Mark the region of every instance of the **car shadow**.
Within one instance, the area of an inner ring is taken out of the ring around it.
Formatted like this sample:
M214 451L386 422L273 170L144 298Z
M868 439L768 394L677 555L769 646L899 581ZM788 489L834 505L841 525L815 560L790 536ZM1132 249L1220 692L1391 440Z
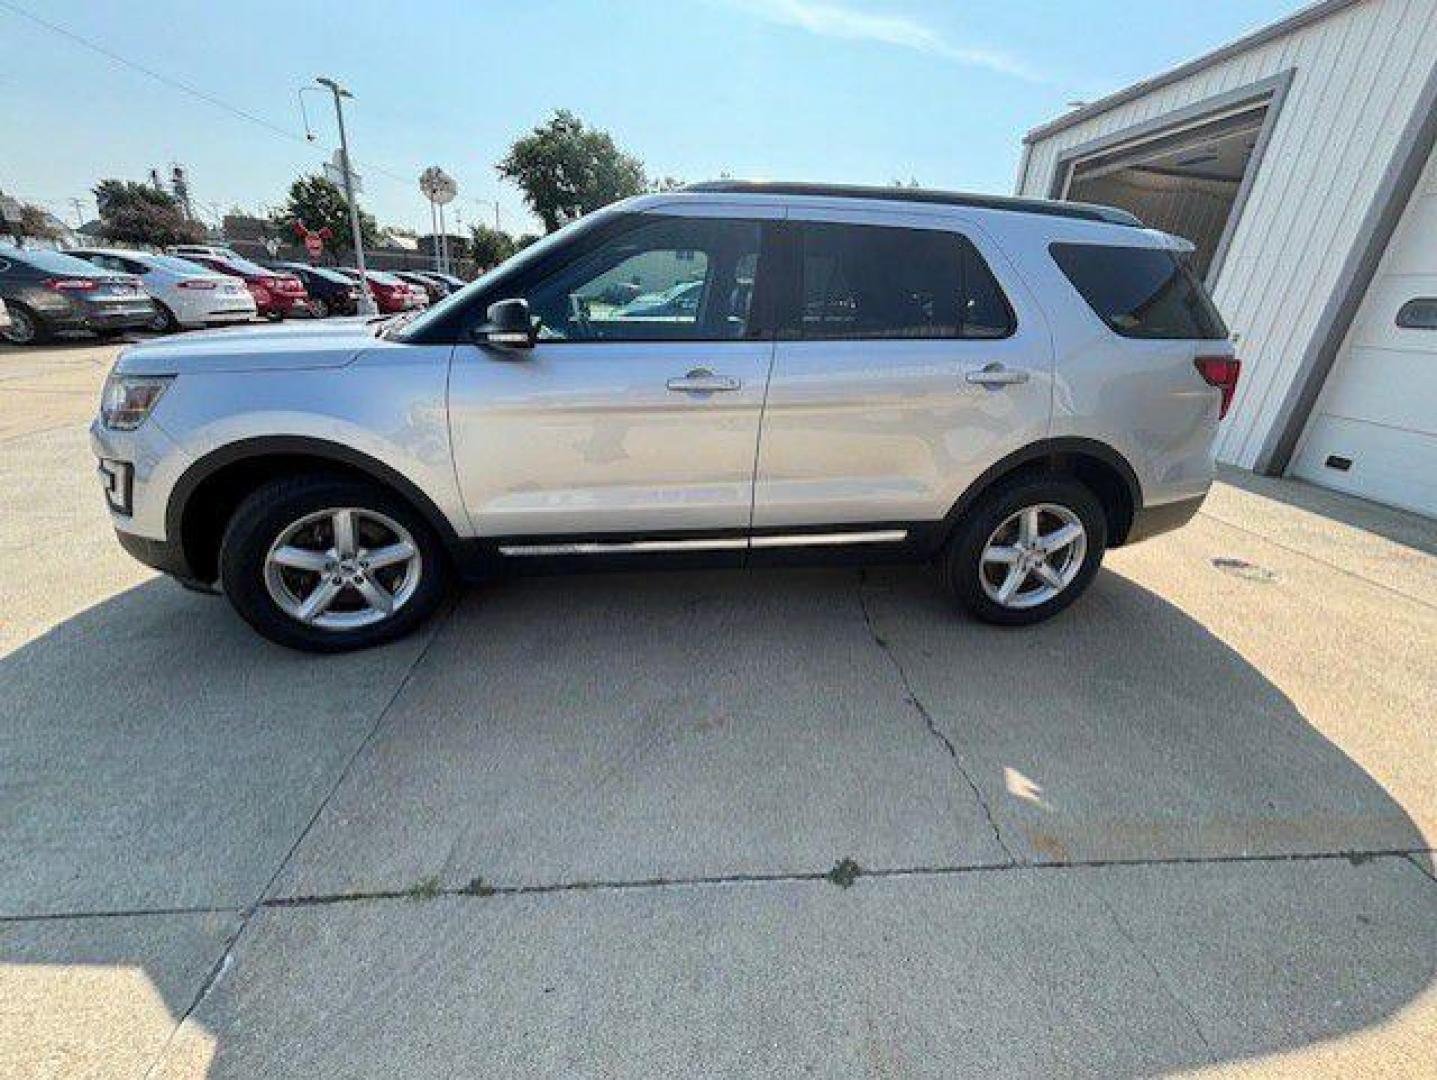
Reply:
M149 971L150 992L173 1019L190 1013L203 978L177 978L167 934L107 935L90 915L124 910L183 920L190 909L235 913L260 899L355 754L359 770L377 721L419 661L426 684L462 679L484 641L538 639L546 609L584 630L606 627L627 650L607 661L651 676L680 722L672 671L634 647L641 627L659 625L713 650L734 632L734 606L754 612L743 633L815 656L826 648L821 632L795 644L785 612L824 603L841 619L863 618L874 649L886 653L934 736L934 754L951 752L1025 874L1103 874L1098 864L1217 865L1351 853L1338 867L1376 870L1372 852L1426 849L1420 829L1382 787L1318 731L1263 673L1173 604L1108 570L1081 604L1053 623L1021 632L995 630L954 614L920 570L879 570L859 576L848 570L603 575L506 581L467 594L427 655L421 638L355 656L316 659L260 641L221 603L154 580L96 604L0 660L0 915L44 920L0 925L0 980L9 964L63 981L85 966ZM1151 963L1179 984L1219 983L1235 1009L1281 996L1281 1009L1198 1058L1175 1050L1151 1072L1302 1048L1382 1023L1425 992L1437 967L1437 919L1414 917L1378 886L1293 897L1288 877L1278 885L1175 900L1160 891L1127 895L1093 885ZM1013 1073L1039 1072L1071 1033L1039 1013L1013 1059ZM989 1010L1021 1008L1025 972L1019 955L1011 986L928 1023L983 1029ZM493 714L477 680L472 700L444 723L493 725L509 739L533 738L526 716ZM244 1028L283 1035L283 1015L195 1014L221 1049ZM543 655L544 676L606 692L587 665L557 649ZM1204 933L1164 956L1161 941L1192 917ZM355 968L330 987L365 981L363 942L345 950ZM328 1039L343 1040L345 1023L365 1023L338 1005ZM780 973L788 961L782 936L772 938L767 961ZM1260 939L1287 948L1235 953L1233 943ZM391 1014L422 1026L432 1004ZM1383 873L1432 873L1429 857ZM1088 930L1058 919L1047 925L1078 939ZM232 977L217 994L258 993ZM302 943L284 961L299 971L308 962ZM1331 974L1339 972L1344 1001L1332 1007ZM271 985L261 996L273 1010L284 995ZM1049 947L1020 936L1014 952ZM242 1057L217 1073L243 1075Z

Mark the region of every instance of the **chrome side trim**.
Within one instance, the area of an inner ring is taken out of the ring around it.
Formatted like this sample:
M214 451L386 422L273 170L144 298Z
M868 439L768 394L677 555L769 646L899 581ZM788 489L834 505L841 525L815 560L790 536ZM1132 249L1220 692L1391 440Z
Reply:
M548 556L670 552L681 551L742 550L748 546L747 540L740 538L711 538L707 539L658 540L623 542L582 542L574 543L501 545L498 552L505 556Z
M779 548L901 542L907 538L908 530L878 530L880 531L769 535L750 538L710 538L608 542L601 541L547 544L543 543L501 545L498 550L502 556L556 556L730 550L741 550L751 546L757 548Z
M907 538L908 530L880 530L882 531L770 535L753 537L751 543L754 548L776 548L900 542Z

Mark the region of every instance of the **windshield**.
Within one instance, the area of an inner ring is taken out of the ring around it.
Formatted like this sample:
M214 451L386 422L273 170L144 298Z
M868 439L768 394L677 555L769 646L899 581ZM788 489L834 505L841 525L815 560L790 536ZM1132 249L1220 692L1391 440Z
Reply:
M228 268L245 275L273 276L276 272L243 258L237 257L219 258L215 260Z
M96 266L79 258L57 252L40 250L4 248L0 248L0 258L10 259L48 273L71 275L95 275L98 271Z
M544 256L561 244L613 217L616 211L611 208L605 208L580 218L545 236L489 270L478 278L427 308L416 318L392 336L399 340L405 340L424 332L426 328L440 324L451 312L465 305L467 301L500 278L521 270L526 266Z
M355 284L354 280L331 269L311 266L307 266L302 269L307 273L317 278L341 285L350 286ZM291 267L289 269L300 269L297 267Z
M215 272L209 268L192 261L173 256L158 254L144 254L137 256L138 260L152 266L178 273L212 276Z
M389 273L380 271L371 271L367 271L370 281L388 286L392 286L404 284L400 279Z

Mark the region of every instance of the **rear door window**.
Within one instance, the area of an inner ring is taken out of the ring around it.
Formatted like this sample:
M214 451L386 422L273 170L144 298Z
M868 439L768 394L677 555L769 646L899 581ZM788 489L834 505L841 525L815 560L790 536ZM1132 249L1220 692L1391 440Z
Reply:
M1012 308L982 256L966 238L950 231L816 222L798 225L800 281L798 310L790 314L783 337L804 340L837 340L998 338L1010 335L1016 327Z
M1168 249L1063 243L1050 245L1051 256L1088 305L1113 332L1125 337L1145 339L1226 339L1228 331L1200 282L1185 264Z

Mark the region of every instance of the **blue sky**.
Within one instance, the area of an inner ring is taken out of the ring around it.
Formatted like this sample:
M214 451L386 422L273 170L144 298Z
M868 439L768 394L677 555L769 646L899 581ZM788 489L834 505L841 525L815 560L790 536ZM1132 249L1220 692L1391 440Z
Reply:
M499 182L492 167L512 139L562 106L607 129L654 174L697 180L719 175L879 183L912 176L928 186L995 192L1011 191L1022 132L1064 111L1069 100L1094 98L1222 44L1301 6L1300 0L1066 0L928 2L913 0L529 0L523 3L480 2L259 0L221 7L188 0L143 0L133 3L0 0L0 190L39 201L73 221L69 198L86 197L97 178L113 175L141 180L150 166L183 161L200 204L256 210L280 202L291 178L323 161L335 144L332 113L317 93L305 96L320 141L305 143L295 90L319 74L336 75L357 95L347 117L356 160L366 173L363 203L386 223L427 229L427 210L414 179L424 165L440 163L459 181L462 218L492 217L496 198L507 229L534 228L517 192ZM257 125L128 68L14 12L23 8L128 60L243 109L269 126Z

